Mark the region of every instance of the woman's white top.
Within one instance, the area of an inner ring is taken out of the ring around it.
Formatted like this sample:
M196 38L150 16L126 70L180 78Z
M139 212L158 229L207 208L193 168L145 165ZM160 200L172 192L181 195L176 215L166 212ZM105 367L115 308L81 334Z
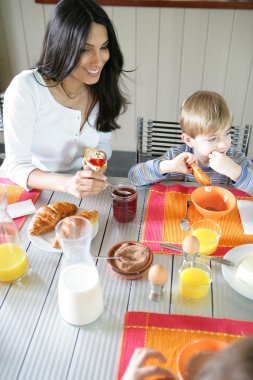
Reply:
M4 100L4 109L3 116L6 157L2 166L9 178L19 185L28 190L27 181L29 174L35 169L39 169L45 172L60 173L73 173L82 168L82 162L85 147L92 147L104 151L109 159L112 153L111 140L111 133L98 132L95 127L99 107L97 103L91 113L88 120L80 131L81 111L67 108L58 103L53 97L40 74L35 70L26 70L17 75L10 84L5 93Z

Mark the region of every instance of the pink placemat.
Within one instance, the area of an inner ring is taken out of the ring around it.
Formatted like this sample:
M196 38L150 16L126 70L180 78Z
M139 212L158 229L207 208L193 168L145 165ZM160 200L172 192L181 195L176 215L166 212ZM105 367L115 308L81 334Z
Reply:
M176 375L176 363L178 355L184 345L193 340L205 338L209 337L222 340L228 343L243 336L249 335L253 335L253 323L248 321L243 321L227 319L221 319L195 316L179 315L173 315L142 312L127 312L125 314L121 345L121 350L118 365L117 380L121 379L128 365L130 359L135 349L139 347L153 348L163 353L167 360L164 366L172 370ZM146 364L154 364L154 362L150 361Z
M191 199L191 193L197 187L188 187L176 184L171 186L165 186L159 183L151 186L148 195L143 232L141 241L151 249L155 253L178 254L177 252L159 247L161 242L168 243L181 247L182 242L189 232L182 231L180 227L180 220L185 216L187 199ZM245 235L242 226L237 206L231 213L217 221L221 228L222 234L217 251L211 256L223 256L233 247L243 244L253 243L253 235ZM189 218L191 223L204 218L196 209L192 203L189 209ZM239 199L246 199L253 202L253 197L241 191L234 189L229 190Z

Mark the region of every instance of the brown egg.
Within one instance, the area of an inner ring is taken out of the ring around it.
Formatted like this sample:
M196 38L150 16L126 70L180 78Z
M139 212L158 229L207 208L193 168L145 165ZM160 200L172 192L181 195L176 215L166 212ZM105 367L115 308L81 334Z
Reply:
M163 265L157 264L153 265L152 265L149 271L148 276L150 282L154 285L162 285L166 283L168 279L168 273L166 269Z
M189 254L193 254L198 253L200 245L199 240L197 237L190 235L183 240L182 247L183 251Z

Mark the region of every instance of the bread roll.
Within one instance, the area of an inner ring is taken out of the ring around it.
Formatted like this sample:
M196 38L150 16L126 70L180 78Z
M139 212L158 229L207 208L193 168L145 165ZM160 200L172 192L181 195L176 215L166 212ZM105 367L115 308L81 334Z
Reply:
M197 182L205 186L210 186L212 183L212 181L210 177L208 176L197 166L195 162L194 162L189 166L192 168L194 177Z
M99 150L95 148L86 148L84 152L84 160L87 165L93 170L97 172L102 172L103 174L106 170L107 166L107 158L105 152Z
M96 210L91 210L89 211L85 211L81 213L75 214L74 216L84 217L90 221L93 226L95 225L95 224L98 220L98 211ZM64 229L64 233L66 237L68 237L69 231L69 225L68 218L66 218L66 224L65 221L62 223L62 228ZM60 248L59 242L57 236L56 236L53 243L53 248Z

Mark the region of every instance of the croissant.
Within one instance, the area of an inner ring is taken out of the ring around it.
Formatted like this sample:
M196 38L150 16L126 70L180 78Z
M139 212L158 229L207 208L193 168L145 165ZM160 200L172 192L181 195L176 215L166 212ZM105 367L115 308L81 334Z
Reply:
M77 205L66 202L60 202L54 203L49 205L43 206L39 208L33 217L31 224L28 231L30 235L36 236L52 231L55 227L58 222L65 217L73 215L78 210Z
M198 183L199 183L205 186L210 186L212 183L211 178L206 175L196 164L194 161L190 166L192 168L194 177Z
M89 211L85 211L81 213L75 214L75 216L78 216L87 218L91 223L93 225L97 222L98 218L98 211L96 210L91 210ZM67 218L66 220L66 224L62 225L63 228L66 236L66 238L69 232L69 224ZM56 248L60 248L58 237L56 236L53 243L53 247Z

